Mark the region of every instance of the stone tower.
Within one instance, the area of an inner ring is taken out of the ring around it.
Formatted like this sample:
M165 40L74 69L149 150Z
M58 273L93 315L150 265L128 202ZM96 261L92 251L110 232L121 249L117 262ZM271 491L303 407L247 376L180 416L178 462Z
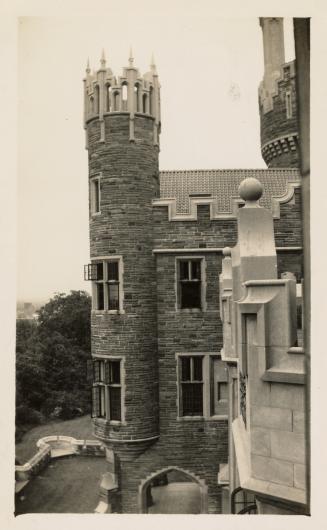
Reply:
M93 410L95 434L123 460L133 459L158 439L158 367L156 333L156 302L155 259L152 253L153 241L152 199L159 194L159 175L158 166L160 119L160 89L156 68L153 61L149 72L142 76L134 65L134 61L131 52L128 66L123 69L122 76L115 77L111 69L106 66L104 52L101 57L100 68L92 73L88 64L84 81L84 124L89 165L89 210L91 263L85 269L85 278L92 281L92 354L94 367Z
M260 18L260 23L263 35L264 61L264 76L259 88L259 100L261 131L261 150L263 158L269 168L290 168L299 166L298 131L296 97L295 61L285 63L283 18Z

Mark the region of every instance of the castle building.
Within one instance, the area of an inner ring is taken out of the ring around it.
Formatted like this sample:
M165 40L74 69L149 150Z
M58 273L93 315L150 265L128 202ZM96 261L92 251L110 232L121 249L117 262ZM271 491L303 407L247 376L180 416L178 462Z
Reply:
M92 281L92 300L93 416L95 434L106 445L109 470L102 480L100 510L123 513L151 513L156 488L171 484L174 477L189 484L197 499L193 513L221 513L227 509L221 470L228 464L230 442L228 432L228 368L221 356L223 344L223 325L220 315L219 276L222 272L223 248L235 246L237 239L237 215L246 202L238 194L239 185L246 177L255 177L262 183L263 193L259 203L271 212L277 253L276 276L291 271L299 284L302 277L302 240L300 174L298 168L298 143L294 63L284 64L282 19L262 19L265 55L265 75L259 91L262 153L269 169L159 171L158 161L161 120L159 77L154 63L146 74L141 75L131 57L121 76L115 77L102 54L100 69L93 73L87 66L84 82L84 123L89 164L90 264L85 267L85 279Z

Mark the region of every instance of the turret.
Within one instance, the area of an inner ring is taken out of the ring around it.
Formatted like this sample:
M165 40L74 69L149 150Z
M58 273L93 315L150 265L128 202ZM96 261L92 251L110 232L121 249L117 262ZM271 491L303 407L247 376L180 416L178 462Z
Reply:
M129 133L131 142L135 140L135 133L134 120L135 114L143 114L149 116L153 119L154 137L154 144L158 145L159 141L160 125L160 87L157 73L153 58L151 62L150 71L142 76L139 71L134 65L134 60L132 50L130 50L129 65L123 68L123 72L121 76L115 77L111 69L106 67L106 61L104 51L102 53L100 64L100 69L92 73L87 62L86 75L84 81L84 127L90 119L97 117L100 121L101 133L100 141L105 141L105 137L104 116L110 113L125 112L129 114Z
M264 76L259 88L259 98L261 133L261 149L263 158L269 167L298 167L299 163L298 140L297 109L296 102L295 61L285 63L283 18L259 18L263 36L264 64Z
M91 319L92 355L94 360L93 411L95 435L123 459L132 459L159 438L158 398L158 368L156 326L156 283L155 260L152 252L153 238L152 200L159 194L159 172L158 167L160 116L159 82L155 66L151 65L149 72L141 76L130 53L129 65L123 69L123 75L116 78L107 63L103 52L98 71L92 73L88 64L84 81L85 110L84 115L89 164L89 180L90 198L89 205L91 262L85 269L86 279L92 281L92 315Z

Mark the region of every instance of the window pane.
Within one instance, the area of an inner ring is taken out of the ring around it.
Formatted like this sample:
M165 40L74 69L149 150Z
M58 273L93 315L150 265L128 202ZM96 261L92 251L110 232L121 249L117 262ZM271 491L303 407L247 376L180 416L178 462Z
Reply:
M180 279L183 280L187 280L189 279L189 275L188 266L189 262L187 261L180 261Z
M120 382L120 361L110 361L110 383L119 384Z
M181 296L181 308L201 308L201 282L180 282Z
M108 269L108 281L117 281L119 280L118 273L118 262L116 261L111 261L110 263L109 261L107 265Z
M201 278L201 266L200 261L191 261L191 279L195 279L200 280Z
M111 310L118 310L119 308L119 285L117 284L108 284L108 309Z
M99 382L100 380L100 365L99 361L94 361L93 364L93 381L95 382Z
M183 381L190 381L191 379L191 373L190 364L191 360L190 357L181 357L181 366L182 370L181 379Z
M98 280L102 280L103 278L103 263L97 263L96 265L97 269L96 278Z
M203 415L203 392L201 383L182 383L182 396L183 416Z
M97 309L100 310L104 310L104 287L103 283L97 283Z
M92 417L98 417L100 413L100 399L99 388L98 386L94 386L92 389Z
M105 397L105 387L103 386L99 386L100 396L100 417L104 417L106 416Z
M196 381L202 381L202 357L193 357L193 380Z
M113 420L121 420L121 391L120 387L109 387L110 410L110 419Z
M105 372L104 361L99 361L100 372L99 377L99 381L104 382L105 378Z

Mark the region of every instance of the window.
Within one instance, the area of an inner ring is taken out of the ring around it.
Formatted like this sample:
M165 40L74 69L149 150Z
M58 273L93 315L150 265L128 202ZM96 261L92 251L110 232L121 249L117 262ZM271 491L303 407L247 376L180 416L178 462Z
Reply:
M116 360L95 360L93 366L93 377L92 400L92 417L98 417L113 421L121 421L122 414L121 413L122 406L121 391L121 360L114 359Z
M210 359L210 386L211 394L210 398L211 414L212 416L224 414L228 414L228 381L227 368L225 363L218 357L212 356Z
M290 92L286 92L286 115L287 119L293 118L292 117L292 103L291 94Z
M120 259L111 259L92 263L92 266L95 265L96 269L95 279L93 285L93 309L99 310L118 311L122 309L121 305L120 286L121 283L120 278Z
M92 215L100 213L100 203L101 199L100 186L100 176L99 176L92 178L90 182L90 201L91 213Z
M194 356L186 357L187 356L181 358L181 385L182 407L182 415L184 416L203 415L203 391L202 368L202 364L203 358L199 356L193 357Z
M203 259L177 259L178 291L178 307L181 309L192 309L196 308L199 309L203 308L203 284L202 280L203 276L202 267Z
M179 417L202 417L207 418L221 416L226 416L228 413L228 390L227 369L225 364L217 354L198 354L194 355L184 354L177 354L178 369Z

